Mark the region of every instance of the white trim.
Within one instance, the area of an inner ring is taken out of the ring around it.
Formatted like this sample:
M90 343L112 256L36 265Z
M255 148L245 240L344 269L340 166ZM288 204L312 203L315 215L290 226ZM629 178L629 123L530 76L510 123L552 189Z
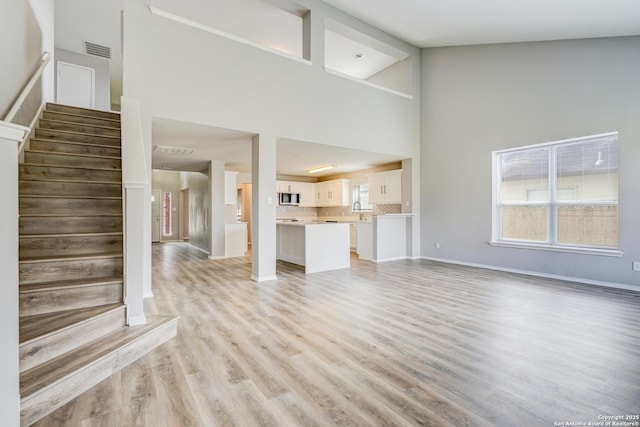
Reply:
M209 254L208 259L213 260L224 259L227 257L218 255L214 256L210 255Z
M401 256L399 257L395 257L380 259L372 259L372 261L378 263L391 261L404 260L409 258L406 256Z
M217 29L208 25L202 24L192 20L172 13L156 7L148 5L149 10L153 14L203 31L232 40L246 45L251 46L276 55L299 62L306 65L312 65L311 61L265 46L259 44L249 40Z
M636 286L611 282L599 281L575 277L549 274L531 271L508 268L482 264L439 258L422 256L420 259L450 264L481 268L491 270L520 274L537 277L560 280L609 288L620 289L640 292L640 286Z
M147 324L147 322L146 318L143 314L142 316L133 317L129 318L127 322L128 326L135 326Z
M324 67L325 72L339 77L343 78L375 88L381 90L412 100L414 98L413 95L408 94L391 89L384 86L351 76L342 73L328 68Z
M204 253L208 255L210 254L210 252L206 250L196 246L194 244L187 242L187 246L188 245L192 248L199 251Z
M44 101L40 106L37 112L29 125L30 131L26 133L20 144L18 148L18 155L19 159L25 147L27 142L31 136L35 129L42 114L45 108L46 104Z
M502 149L493 151L494 154L498 154L511 152L534 148L542 148L555 145L560 145L570 143L577 143L586 141L594 139L599 139L611 136L617 135L620 133L617 131L613 131L600 134L597 134L580 137L572 138L561 140L545 142L546 143L533 144L506 149Z
M250 275L252 276L250 277L252 281L260 283L261 282L271 281L275 281L278 280L277 276L267 276L259 277L254 275Z
M622 257L625 253L617 249L601 249L589 247L582 248L580 247L555 245L530 243L518 242L494 241L487 242L492 246L537 250L581 254L614 257Z
M0 121L0 139L3 139L13 141L17 143L21 142L25 137L31 130L30 128L5 121Z

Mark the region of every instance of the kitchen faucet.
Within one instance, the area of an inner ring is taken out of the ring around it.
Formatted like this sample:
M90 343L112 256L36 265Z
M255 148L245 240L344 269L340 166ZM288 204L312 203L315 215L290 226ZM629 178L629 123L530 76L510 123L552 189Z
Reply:
M353 206L352 211L361 210L361 203L358 201L357 201L353 203ZM357 205L357 209L356 207Z

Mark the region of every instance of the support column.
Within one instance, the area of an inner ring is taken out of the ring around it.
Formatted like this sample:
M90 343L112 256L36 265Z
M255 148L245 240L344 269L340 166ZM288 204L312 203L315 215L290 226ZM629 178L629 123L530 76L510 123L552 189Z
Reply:
M143 304L145 292L145 284L147 284L147 291L151 294L151 286L150 273L151 268L150 227L151 208L150 195L150 183L144 147L144 135L138 100L130 97L121 97L121 105L122 171L124 206L124 267L123 271L125 302L127 309L127 324L131 326L146 323Z
M224 161L211 161L209 167L209 178L210 198L211 204L210 209L211 213L210 236L210 250L209 259L215 259L224 258L225 254L225 245L224 200Z
M29 129L25 127L6 122L0 121L0 157L2 161L0 165L0 192L3 202L3 207L0 213L0 220L3 224L0 228L0 270L2 274L2 286L0 286L0 339L2 343L0 350L0 409L3 425L12 426L20 426L19 362L18 313L18 288L19 284L18 263L18 158L17 148Z
M277 201L276 182L276 137L271 135L260 134L253 137L252 144L252 269L251 279L258 282L277 279L276 274L276 205Z

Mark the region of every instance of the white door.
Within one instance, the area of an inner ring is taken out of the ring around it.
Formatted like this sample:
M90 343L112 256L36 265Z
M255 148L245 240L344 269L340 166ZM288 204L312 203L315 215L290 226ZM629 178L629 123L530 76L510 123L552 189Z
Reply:
M161 190L153 190L151 202L152 202L152 242L159 242L161 233Z
M95 109L95 69L61 61L57 61L57 85L56 102L60 104Z

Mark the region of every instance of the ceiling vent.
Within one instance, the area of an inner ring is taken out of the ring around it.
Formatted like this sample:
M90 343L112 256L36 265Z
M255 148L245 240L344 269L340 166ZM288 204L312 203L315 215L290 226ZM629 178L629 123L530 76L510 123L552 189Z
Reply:
M159 145L154 145L153 150L155 152L166 154L176 155L183 156L188 156L192 154L196 149L185 147L179 147Z
M111 59L111 47L104 46L89 42L85 41L84 46L85 53L91 55L108 59Z

